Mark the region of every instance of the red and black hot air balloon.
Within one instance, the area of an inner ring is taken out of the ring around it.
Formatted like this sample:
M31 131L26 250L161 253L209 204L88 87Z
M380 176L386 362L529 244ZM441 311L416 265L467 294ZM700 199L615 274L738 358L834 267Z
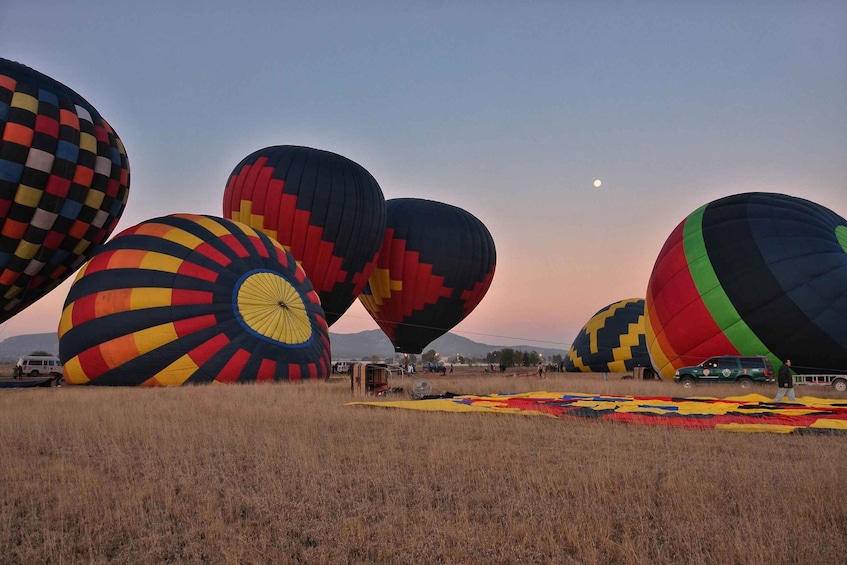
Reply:
M129 189L129 166L126 152L119 137L93 106L73 90L53 79L21 64L0 58L0 322L7 320L49 292L79 268L91 254L112 232L125 207Z
M339 319L361 292L374 268L385 227L385 200L379 185L370 173L360 165L338 154L313 148L288 145L268 147L252 153L236 166L225 189L223 204L223 216L247 224L280 242L300 262L318 293L329 325Z
M493 238L483 223L469 212L451 205L423 199L401 198L386 201L387 227L377 266L360 298L365 307L378 323L400 353L420 353L428 344L448 331L466 317L480 302L491 284L495 270L496 254Z

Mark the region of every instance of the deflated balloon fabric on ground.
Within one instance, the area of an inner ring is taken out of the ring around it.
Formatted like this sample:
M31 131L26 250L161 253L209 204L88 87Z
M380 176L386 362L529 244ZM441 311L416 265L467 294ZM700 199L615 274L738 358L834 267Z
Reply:
M544 415L566 419L602 420L633 424L694 428L712 428L726 431L788 433L847 433L847 401L809 397L799 398L797 403L775 404L768 398L757 394L719 399L710 397L683 398L660 396L638 396L600 395L538 391L520 394L497 394L485 396L463 395L446 398L402 401L352 402L347 406L366 406L427 411L458 412L482 412L496 414Z

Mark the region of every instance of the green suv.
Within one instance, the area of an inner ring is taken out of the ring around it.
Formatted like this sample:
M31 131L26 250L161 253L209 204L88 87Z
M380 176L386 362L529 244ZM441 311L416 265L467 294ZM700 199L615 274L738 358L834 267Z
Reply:
M769 358L762 356L719 356L710 358L698 365L680 368L675 372L674 381L688 388L700 383L737 383L744 389L748 388L755 383L774 383L774 373L773 366Z

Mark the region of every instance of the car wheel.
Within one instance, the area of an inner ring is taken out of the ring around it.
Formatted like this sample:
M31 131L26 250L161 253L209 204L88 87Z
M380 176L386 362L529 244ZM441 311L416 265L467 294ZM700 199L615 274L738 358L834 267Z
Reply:
M36 377L40 376L40 372L37 370L32 370L29 374L30 377Z
M746 378L740 378L737 382L742 389L748 389L752 387L753 383L752 379Z
M685 388L693 388L695 385L695 380L690 376L685 376L680 379L680 381L681 385Z
M839 392L843 392L847 391L847 380L843 379L836 379L832 384L833 388L837 391Z

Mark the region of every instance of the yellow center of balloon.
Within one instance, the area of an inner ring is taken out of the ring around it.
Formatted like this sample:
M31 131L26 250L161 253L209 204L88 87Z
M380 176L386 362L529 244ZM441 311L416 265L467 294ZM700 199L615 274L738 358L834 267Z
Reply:
M836 237L843 250L847 253L847 226L843 225L840 225L835 228Z
M269 272L260 272L248 276L239 287L236 299L237 309L245 324L259 334L273 340L290 345L295 345L307 342L312 336L312 326L303 300L299 292L286 280L277 274Z

